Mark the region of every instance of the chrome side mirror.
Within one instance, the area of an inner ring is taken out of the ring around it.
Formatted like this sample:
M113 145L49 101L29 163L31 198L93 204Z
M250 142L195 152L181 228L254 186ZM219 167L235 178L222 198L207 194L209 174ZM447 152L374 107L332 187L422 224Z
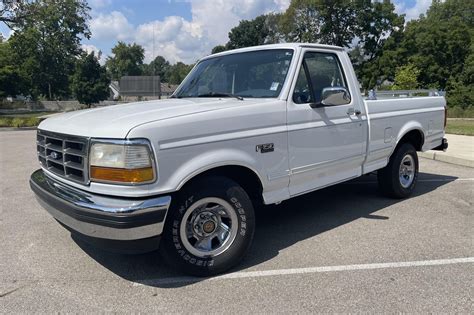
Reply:
M351 97L349 91L344 87L336 86L338 87L327 87L322 90L321 97L321 103L313 103L309 105L313 108L328 106L345 105L351 103Z

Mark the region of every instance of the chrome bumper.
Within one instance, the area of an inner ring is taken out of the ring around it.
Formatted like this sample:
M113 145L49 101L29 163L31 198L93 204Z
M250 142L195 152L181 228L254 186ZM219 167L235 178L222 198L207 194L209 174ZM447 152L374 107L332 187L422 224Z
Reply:
M164 196L149 198L126 198L98 195L92 194L66 185L50 178L40 169L31 174L30 185L39 202L52 216L70 229L90 237L103 239L128 241L137 240L158 236L162 233L165 220L171 201L171 196Z

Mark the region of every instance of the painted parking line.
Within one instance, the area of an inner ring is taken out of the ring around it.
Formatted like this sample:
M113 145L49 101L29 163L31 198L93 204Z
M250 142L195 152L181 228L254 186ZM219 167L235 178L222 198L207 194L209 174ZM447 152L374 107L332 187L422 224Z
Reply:
M414 267L433 266L474 263L474 257L467 257L463 258L459 258L417 261L380 263L331 266L311 267L299 268L283 269L256 271L248 271L236 272L205 279L193 277L179 277L156 279L148 279L139 281L134 285L167 285L183 283L189 283L203 281L213 281L231 279L254 278L276 276L296 275L346 271L367 270L381 269L400 268Z

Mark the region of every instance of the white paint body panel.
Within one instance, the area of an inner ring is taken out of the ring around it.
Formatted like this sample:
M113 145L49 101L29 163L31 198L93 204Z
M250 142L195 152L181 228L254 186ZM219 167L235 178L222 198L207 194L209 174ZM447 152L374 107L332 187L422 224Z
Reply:
M359 176L385 166L398 141L410 130L416 129L422 132L425 139L423 151L440 145L444 134L444 112L445 100L441 97L427 97L365 101L360 94L356 77L347 55L341 48L321 45L299 44L280 44L237 50L244 51L263 49L294 49L295 53L282 91L278 99L246 99L242 101L231 98L203 98L173 99L126 104L68 113L51 117L40 124L40 129L61 133L96 138L110 138L119 139L145 138L151 141L157 163L158 179L154 183L136 186L123 186L91 182L88 186L71 182L56 176L52 177L83 190L108 195L139 197L165 194L177 191L190 179L200 173L219 166L234 165L246 167L255 173L262 183L264 203L276 203L294 196ZM305 50L331 52L337 54L344 70L352 99L351 103L347 105L312 109L306 104L294 104L289 97L292 93L302 56ZM256 151L256 145L273 142L275 151L263 154ZM347 115L348 108L361 110L361 115ZM223 55L237 51L218 54Z

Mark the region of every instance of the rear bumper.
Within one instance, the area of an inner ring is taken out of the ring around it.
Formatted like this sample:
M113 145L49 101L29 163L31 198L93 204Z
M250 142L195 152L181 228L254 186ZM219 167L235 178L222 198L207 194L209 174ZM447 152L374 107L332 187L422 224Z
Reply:
M165 220L171 201L171 196L163 196L148 198L125 198L92 194L66 185L50 178L40 169L31 174L30 185L40 204L56 219L70 230L77 232L85 236L104 240L125 241L132 241L157 237L162 233Z
M432 149L433 150L442 151L446 151L448 147L448 142L446 138L443 138L442 141L441 145L439 145L439 146Z

